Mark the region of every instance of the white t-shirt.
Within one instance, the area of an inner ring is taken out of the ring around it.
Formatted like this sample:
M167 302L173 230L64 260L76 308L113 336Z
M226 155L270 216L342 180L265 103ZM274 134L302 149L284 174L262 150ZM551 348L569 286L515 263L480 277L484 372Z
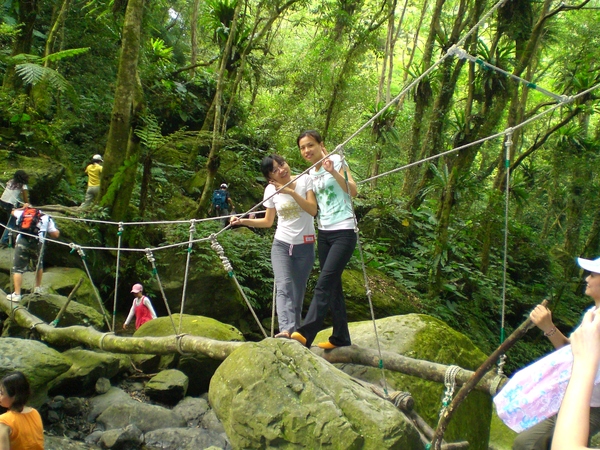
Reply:
M51 217L47 215L42 213L40 220L39 227L39 231L38 235L43 238L47 233L52 232L58 231L55 225L54 221ZM13 214L18 222L19 219L23 213L22 209L17 210L13 210ZM17 237L17 241L21 237L21 233Z
M7 184L6 188L0 198L4 202L12 204L15 208L21 206L18 204L22 203L23 198L22 197L22 190L28 190L27 184L23 184L21 188L16 189L12 189L13 185L10 181Z
M278 219L277 228L275 234L276 239L291 245L296 245L315 242L314 218L308 213L300 207L293 197L287 194L279 193L269 199L262 202L266 208L275 208L277 213ZM313 190L313 185L311 177L303 175L295 178L295 187L294 191L304 198L307 198L307 192ZM265 199L273 195L277 190L274 185L269 184L265 189L263 198Z

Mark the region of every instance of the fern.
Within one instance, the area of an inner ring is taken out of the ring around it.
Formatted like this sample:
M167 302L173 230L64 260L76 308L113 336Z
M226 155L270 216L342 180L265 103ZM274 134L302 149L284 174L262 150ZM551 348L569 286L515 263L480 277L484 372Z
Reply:
M77 56L81 54L87 53L90 49L90 47L85 47L83 48L77 48L60 51L49 55L41 59L41 61L46 62L46 61L53 62L59 61L63 59L72 57Z
M60 92L65 92L70 89L70 85L66 79L59 73L53 69L45 67L35 63L25 63L16 65L15 68L16 73L20 76L25 84L30 84L34 86L42 81L47 81L51 87Z

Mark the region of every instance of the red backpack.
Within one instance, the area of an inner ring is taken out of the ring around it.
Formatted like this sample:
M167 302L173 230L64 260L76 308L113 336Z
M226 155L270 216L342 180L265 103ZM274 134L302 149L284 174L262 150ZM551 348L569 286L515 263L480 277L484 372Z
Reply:
M17 221L17 227L19 231L32 235L37 236L40 230L40 225L42 213L40 209L29 207L23 210L22 214Z

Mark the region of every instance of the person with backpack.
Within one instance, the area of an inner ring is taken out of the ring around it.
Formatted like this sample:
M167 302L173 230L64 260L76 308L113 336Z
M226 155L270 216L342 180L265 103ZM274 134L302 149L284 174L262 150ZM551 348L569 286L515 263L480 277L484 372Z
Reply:
M91 163L86 167L85 172L88 176L88 185L84 201L81 206L81 208L87 208L94 202L100 191L101 176L103 168L102 164L103 160L102 155L97 154L92 157Z
M140 326L149 321L158 318L156 314L149 298L143 294L143 287L141 283L137 283L132 286L131 294L132 292L134 294L135 298L127 318L123 325L123 329L127 329L128 325L135 315L136 320L135 324L136 330L140 328Z
M34 293L38 294L41 293L41 288L43 272L43 260L45 244L45 237L49 237L55 239L59 237L60 233L51 217L45 214L39 209L32 207L26 203L22 208L16 209L12 212L16 219L16 229L18 233L16 240L14 257L12 271L13 276L14 292L6 296L8 300L14 302L19 302L22 297L21 292L22 280L22 276L31 261L35 268L35 282Z
M211 209L210 213L213 214L214 212L214 217L222 217L221 222L224 228L228 224L230 211L234 211L234 206L227 189L228 189L228 185L225 183L220 184L220 189L214 191L213 194L211 204ZM230 205L231 209L228 209Z
M9 245L9 238L10 230L14 229L16 220L12 214L12 210L29 201L28 190L27 184L29 180L29 176L24 170L17 170L12 179L7 182L6 187L0 199L0 205L7 214L8 218L6 226L0 240L0 245L5 246Z
M301 316L307 282L311 272L315 258L314 244L315 240L314 217L317 213L317 202L313 189L312 179L309 175L292 176L290 167L282 156L273 154L264 158L261 163L261 170L264 176L269 182L264 192L264 206L267 208L265 218L244 218L232 217L230 221L231 225L241 225L262 228L272 227L276 214L278 218L277 226L271 250L271 257L276 287L276 307L280 332L275 337L288 338L301 326ZM274 193L285 185L288 185L276 194Z

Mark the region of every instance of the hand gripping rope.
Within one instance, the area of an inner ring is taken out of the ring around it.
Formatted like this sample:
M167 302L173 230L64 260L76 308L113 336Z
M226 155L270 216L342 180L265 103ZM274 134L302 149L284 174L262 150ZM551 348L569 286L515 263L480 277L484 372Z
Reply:
M218 243L217 239L215 234L211 234L210 238L211 242L211 248L216 252L229 276L232 278L245 302L252 314L256 322L263 334L266 339L268 336L253 308L243 291L233 272L233 268L227 257L225 255L223 247Z

